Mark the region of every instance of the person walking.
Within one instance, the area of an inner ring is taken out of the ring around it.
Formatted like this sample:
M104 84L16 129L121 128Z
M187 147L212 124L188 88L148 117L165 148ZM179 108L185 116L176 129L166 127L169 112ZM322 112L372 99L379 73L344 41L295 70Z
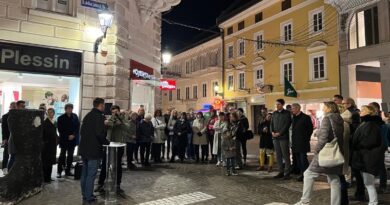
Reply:
M129 170L135 169L136 167L134 163L133 162L134 157L134 153L136 145L137 125L137 120L138 114L135 112L131 112L133 113L129 113L128 120L128 128L126 138L126 148L127 162L127 166Z
M353 152L351 164L354 169L358 170L362 173L364 184L368 192L369 198L369 205L378 205L378 199L377 192L375 186L375 178L379 173L380 167L384 160L384 145L381 134L381 127L384 123L380 116L376 116L375 109L371 106L363 106L360 114L362 122L355 132L352 141L352 146Z
M210 151L211 159L212 162L216 161L216 157L213 154L214 137L215 133L214 126L215 122L218 120L217 111L213 109L211 109L210 112L210 117L208 121L207 122L207 134L209 145L210 148L208 150ZM207 153L207 157L209 154L210 153ZM208 161L208 158L205 160Z
M146 167L150 167L149 158L150 158L151 144L153 140L154 136L154 129L152 121L151 123L152 118L152 114L146 114L144 119L140 122L137 140L138 147L140 148L140 152L141 164Z
M173 153L173 147L174 133L174 127L176 123L178 120L178 112L176 110L172 110L171 113L171 115L167 125L168 130L167 147L167 159L170 159L170 153L172 150L172 155Z
M290 179L290 171L291 162L290 158L289 135L289 131L291 124L291 113L283 108L286 102L282 99L278 99L276 102L276 108L277 110L273 113L270 128L272 134L273 140L279 171L278 175L274 176L276 178ZM283 163L284 160L284 165Z
M319 164L319 160L318 156L320 152L325 146L329 142L336 138L341 152L343 152L343 140L344 124L343 120L340 115L337 103L331 102L325 102L323 108L324 116L317 133L318 142L314 152L315 155L308 168L304 173L304 181L303 192L301 200L295 205L303 205L310 204L314 183L315 178L319 177L321 173L326 175L331 189L331 198L330 205L340 205L341 198L340 195L341 192L340 187L340 180L339 176L343 173L343 164L333 167L321 167Z
M213 155L217 156L217 161L216 166L221 166L223 163L224 159L223 158L222 147L221 143L222 144L223 133L228 129L228 123L225 118L225 114L224 112L220 112L218 116L219 116L213 127L214 131L215 131L213 147L213 152L212 150Z
M93 194L94 188L94 183L96 176L98 167L103 156L103 145L108 145L110 142L106 138L106 134L104 110L104 99L100 98L95 98L93 102L93 109L84 117L80 132L81 136L80 144L79 149L79 153L81 157L83 162L82 173L80 181L81 188L83 200L83 202L90 203L96 202L96 198Z
M256 171L261 171L265 170L265 161L266 155L269 155L268 166L268 172L271 172L273 167L274 159L274 149L273 145L272 134L270 131L270 125L272 117L272 113L268 113L264 119L259 125L258 130L260 138L259 143L259 152L260 150L259 157L259 167Z
M248 135L247 137L247 132L249 129L249 122L247 118L244 114L244 112L242 108L238 108L237 113L239 118L240 124L241 124L243 128L242 133L239 138L242 149L242 154L243 164L241 165L246 165L247 153L247 141ZM240 162L239 163L240 165Z
M307 153L310 152L310 144L311 136L313 132L313 125L310 116L305 114L301 111L301 107L297 102L292 105L292 112L293 116L292 125L292 150L297 160L297 164L300 171L300 175L296 180L302 182L304 177L303 176L304 173L309 166L309 162L307 157Z
M7 167L9 159L8 146L8 141L10 137L10 131L8 126L8 122L9 112L2 116L1 122L2 122L1 126L2 132L2 148L4 148L3 154L2 169L4 175L7 175L8 171ZM16 104L15 102L11 102L9 107L9 111L10 110L16 109Z
M172 155L170 162L173 163L175 162L175 157L178 156L180 160L181 163L184 163L185 154L187 142L187 135L191 128L187 120L187 114L184 112L180 114L180 119L176 121L176 122L174 126L174 134Z
M204 163L207 158L208 142L206 130L207 130L207 125L204 117L202 112L198 112L192 126L192 130L194 134L193 138L193 142L195 151L196 163L199 163L200 159L199 149L201 148L201 162Z
M154 162L156 163L160 163L162 162L161 155L163 145L164 145L167 138L165 134L165 130L166 126L164 118L162 115L162 111L159 109L157 110L156 110L154 114L154 118L152 120L153 125L154 129L154 137L152 147L152 152L154 153L153 158Z
M113 105L110 110L111 110L111 117L107 120L105 122L106 127L107 131L107 137L110 142L113 142L125 144L126 142L126 137L128 133L128 122L126 118L125 114L120 112L120 107L117 105ZM117 148L117 154L116 159L117 157L116 166L117 168L116 173L117 177L116 182L116 190L117 194L121 194L125 191L121 189L122 175L123 170L122 169L122 160L125 150L124 146ZM105 190L103 189L106 179L107 175L106 171L107 169L106 165L107 161L107 155L104 155L102 162L101 172L100 172L97 191L103 192ZM104 148L105 153L107 148Z
M76 145L78 145L80 124L79 119L77 115L73 113L73 104L65 104L65 113L58 118L58 131L60 136L59 145L61 149L60 154L58 161L58 168L57 172L58 174L57 178L61 178L62 172L65 167L65 176L73 176L73 173L71 173L71 169L73 161L73 156Z
M57 134L57 123L55 120L55 111L52 107L47 110L47 117L44 121L42 125L43 146L41 155L42 157L43 174L44 182L49 183L54 180L51 179L52 169L53 165L56 164L56 157L58 138L59 138Z

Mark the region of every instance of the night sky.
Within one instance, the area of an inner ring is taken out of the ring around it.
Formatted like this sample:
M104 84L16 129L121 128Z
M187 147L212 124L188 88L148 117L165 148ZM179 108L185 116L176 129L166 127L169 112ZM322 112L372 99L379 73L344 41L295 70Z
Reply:
M182 0L180 4L175 7L171 10L163 14L163 19L173 20L180 23L213 30L218 31L216 24L216 18L225 10L242 1L236 0ZM171 25L163 21L162 28L162 50L172 52L173 54L190 46L194 43L204 38L213 34L179 26L175 25Z

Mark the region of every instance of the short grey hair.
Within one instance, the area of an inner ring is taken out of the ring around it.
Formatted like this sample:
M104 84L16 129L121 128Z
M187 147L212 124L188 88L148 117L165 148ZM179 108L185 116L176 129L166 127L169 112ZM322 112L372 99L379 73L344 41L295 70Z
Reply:
M296 108L300 110L301 109L301 105L298 103L293 103L291 106Z
M148 113L149 114L146 114L144 118L147 119L152 119L152 115Z

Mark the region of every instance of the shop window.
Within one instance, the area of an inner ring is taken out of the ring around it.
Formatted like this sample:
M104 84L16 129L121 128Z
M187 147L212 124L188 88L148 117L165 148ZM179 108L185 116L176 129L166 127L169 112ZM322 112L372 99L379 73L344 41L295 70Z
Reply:
M282 9L282 11L284 11L290 8L291 8L291 0L283 0L281 5Z
M186 99L185 97L186 100L190 99L190 87L186 87L186 94L185 92Z
M179 89L177 89L177 100L181 100L181 90Z
M349 44L350 49L353 49L372 45L379 44L379 38L378 15L378 9L376 6L371 8L355 13L352 18L350 25L349 34Z
M169 91L168 94L168 100L171 101L172 101L173 97L173 91Z
M238 40L238 56L243 56L245 53L245 41L243 39L239 39L241 40Z
M310 21L311 23L309 24L310 28L310 33L312 33L313 34L322 32L324 28L324 17L323 8L319 8L321 9L317 9L310 12Z
M197 86L193 86L193 99L197 99L198 97L198 86L196 85Z
M36 0L37 2L37 8L43 10L59 13L64 14L71 15L73 14L73 10L75 9L73 5L75 5L73 1L77 1L75 0Z
M238 85L239 89L245 89L245 73L239 73L239 81Z
M234 76L233 75L229 75L228 78L227 82L228 80L228 90L230 91L234 90Z
M260 33L256 33L255 36L256 41L255 44L255 51L259 51L263 50L263 44L264 46L263 42L264 38L263 40L263 32L258 32Z
M263 19L263 13L261 12L255 15L255 23L261 22Z
M228 46L228 50L227 48L228 52L228 56L227 54L228 58L228 59L232 59L233 57L233 50L234 52L233 48L234 49L233 45Z
M233 27L229 27L227 30L227 35L229 35L233 34Z
M203 84L202 85L202 97L205 98L207 97L207 84L205 83Z
M238 31L239 31L245 28L245 21L240 21L242 22L238 23Z
M314 54L310 56L310 67L311 71L310 72L311 76L311 80L314 81L318 80L322 80L326 78L326 59L325 54L321 53L322 54Z
M292 41L292 23L290 22L286 22L287 23L283 23L281 26L282 40L281 38L282 42L288 42Z

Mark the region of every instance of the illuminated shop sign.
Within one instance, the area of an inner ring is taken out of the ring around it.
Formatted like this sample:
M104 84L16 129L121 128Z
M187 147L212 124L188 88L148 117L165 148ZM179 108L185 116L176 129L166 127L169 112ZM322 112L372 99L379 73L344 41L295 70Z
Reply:
M0 43L0 69L9 70L22 71L36 73L42 73L57 74L75 76L80 76L81 70L81 63L82 55L80 52L76 52L54 49L32 46L23 45L6 43Z
M154 69L147 66L134 60L130 60L130 78L133 80L156 80L156 78L154 75Z
M176 88L176 80L172 80L162 79L160 81L160 89L163 90L175 90Z

